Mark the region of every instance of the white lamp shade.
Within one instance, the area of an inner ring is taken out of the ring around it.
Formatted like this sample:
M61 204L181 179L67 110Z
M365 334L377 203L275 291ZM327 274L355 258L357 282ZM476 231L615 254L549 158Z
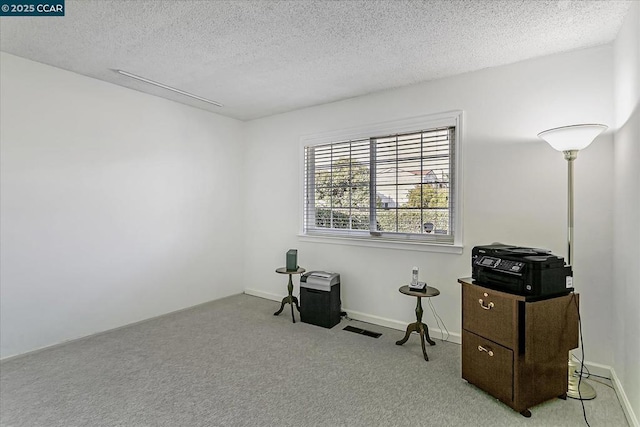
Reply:
M565 126L546 130L538 134L538 137L544 140L548 143L555 149L559 151L581 150L590 145L596 137L606 130L607 126L599 124L579 124L577 125Z

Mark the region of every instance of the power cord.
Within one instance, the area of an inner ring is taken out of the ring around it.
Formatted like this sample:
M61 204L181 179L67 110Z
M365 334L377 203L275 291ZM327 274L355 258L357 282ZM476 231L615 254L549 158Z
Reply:
M441 337L442 341L448 341L450 336L450 334L444 323L442 319L437 313L433 304L430 297L429 299L428 297L428 303L431 309L437 324L441 332ZM446 332L446 338L445 340L444 335L443 328Z
M587 371L586 375L583 375L583 378L593 380L591 381L597 382L603 385L615 390L615 387L603 381L598 380L595 378L600 378L605 379L611 381L611 379L610 378L599 375L594 374L589 372L588 366L584 365L584 369ZM582 363L582 360L573 354L571 354L572 358L581 363ZM577 374L580 372L576 371L574 372Z
M349 321L352 320L348 315L347 312L342 310L342 302L340 298L339 302L340 312L340 317L345 319Z
M580 366L580 374L578 382L578 391L579 399L581 403L583 415L585 422L588 427L591 427L588 421L585 408L584 401L581 394L580 387L583 376L584 368L584 363L585 355L583 338L582 331L582 325L579 307L574 293L573 295L573 300L576 307L578 318L579 331L580 339L581 355Z
M608 384L603 381L598 380L594 378L591 378L596 376L594 375L593 374L592 377L587 377L591 379L591 381L599 383L614 390L616 389L612 386ZM604 378L603 376L602 378Z
M584 377L585 379L589 378L593 375L593 376L597 376L595 375L591 374L587 366L585 364L584 368L587 372L585 376ZM576 356L572 354L570 355L576 360L582 364L582 360ZM577 374L577 371L576 372Z

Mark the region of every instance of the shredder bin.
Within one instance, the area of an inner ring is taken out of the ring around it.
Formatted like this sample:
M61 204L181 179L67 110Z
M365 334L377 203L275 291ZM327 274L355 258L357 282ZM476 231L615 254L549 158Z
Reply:
M331 328L340 322L341 305L340 294L340 276L336 273L316 272L312 271L304 274L301 278L300 285L300 313L301 321L307 323L327 328Z

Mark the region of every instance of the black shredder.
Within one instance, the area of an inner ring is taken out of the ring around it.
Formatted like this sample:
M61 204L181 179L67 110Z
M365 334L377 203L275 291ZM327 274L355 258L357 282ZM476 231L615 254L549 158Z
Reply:
M341 305L340 292L340 278L339 274L320 271L313 271L305 273L301 278L300 283L300 313L301 321L307 323L327 328L331 328L340 322Z

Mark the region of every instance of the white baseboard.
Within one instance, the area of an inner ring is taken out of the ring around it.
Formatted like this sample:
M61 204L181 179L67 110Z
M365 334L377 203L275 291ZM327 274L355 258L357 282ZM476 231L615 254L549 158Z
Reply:
M640 427L640 424L631 404L621 384L619 379L616 374L614 369L610 368L611 379L619 401L622 407L628 422L631 427Z
M587 374L586 370L588 369L588 373L597 376L607 378L611 381L626 418L631 427L640 427L640 425L629 400L619 379L617 376L613 367L592 362L586 361L585 364L585 372L582 373L586 376Z
M585 366L590 374L610 379L628 422L631 427L640 427L638 419L619 379L617 376L613 367L593 362L586 361ZM575 349L574 351L577 356L577 352Z
M400 321L351 310L342 306L342 310L346 312L349 318L360 321L401 331L406 331L407 323ZM282 295L269 293L253 289L245 289L244 293L250 295L259 297L275 301L281 302L283 297ZM432 339L440 339L444 336L447 339L447 332L430 326L429 329L429 334ZM448 339L445 341L461 344L461 335L457 333L451 333L450 331Z
M408 323L359 312L343 308L343 309L348 315L352 319L385 327L401 331L406 331ZM429 326L429 334L432 339L441 339L444 337L448 342L452 342L457 344L461 344L461 338L460 334L443 331L440 329Z
M626 418L631 427L640 427L638 419L619 379L613 367L592 362L586 362L585 365L591 374L610 379Z
M187 307L179 309L148 318L136 321L126 324L101 331L99 331L78 337L72 338L56 343L48 345L21 353L8 356L0 359L0 363L4 363L14 359L21 358L25 356L39 353L43 351L53 349L72 343L113 332L136 325L141 324L175 314L202 306L224 298L228 298L230 296L226 296Z
M281 302L284 296L286 296L287 295L269 293L254 289L247 288L244 291L245 294L262 298L275 301Z
M588 369L588 373L591 374L609 379L612 379L612 373L611 375L612 368L609 366L600 364L595 362L585 361L585 369L583 373L586 376ZM575 356L578 356L578 350L573 350Z

